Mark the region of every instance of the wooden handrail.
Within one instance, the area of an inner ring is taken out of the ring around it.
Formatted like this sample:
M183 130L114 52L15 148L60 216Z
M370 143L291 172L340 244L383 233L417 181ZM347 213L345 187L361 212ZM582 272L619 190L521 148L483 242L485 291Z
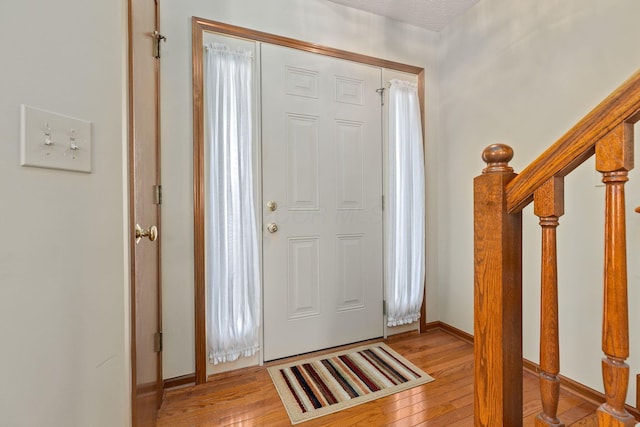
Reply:
M640 119L640 71L638 71L619 87L549 148L514 178L506 187L508 212L513 213L521 210L532 201L535 191L554 176L564 177L594 154L596 142L623 122L634 123Z

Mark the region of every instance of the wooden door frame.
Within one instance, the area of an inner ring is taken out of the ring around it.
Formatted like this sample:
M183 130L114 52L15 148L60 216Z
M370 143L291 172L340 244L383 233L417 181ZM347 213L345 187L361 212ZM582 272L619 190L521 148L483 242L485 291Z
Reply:
M128 159L129 222L129 240L130 268L129 272L130 282L130 326L131 388L131 409L132 425L136 427L136 392L137 384L136 377L137 373L136 364L137 351L136 328L136 256L135 226L137 222L136 216L135 165L135 111L134 106L136 101L134 79L134 55L138 53L133 50L133 7L132 3L137 0L127 0L127 83ZM156 60L154 73L157 77L155 86L156 124L156 182L160 183L161 176L160 131L160 67L159 60ZM157 271L158 293L157 303L158 317L158 332L162 331L161 266L161 253L160 242L158 239L158 256ZM163 390L162 351L157 353L157 374L158 382L155 386L157 394L156 402L158 409L161 403ZM159 31L160 15L160 9L159 0L155 0L155 28ZM161 230L161 211L158 206L156 225Z
M205 276L205 243L204 239L205 223L204 152L203 49L203 34L207 32L236 37L251 41L267 43L374 66L418 75L418 92L424 142L424 90L425 80L423 68L324 46L290 38L205 19L192 16L192 57L194 162L193 166L194 192L194 273L195 295L195 384L207 383ZM426 310L423 298L421 310L420 331L426 331Z

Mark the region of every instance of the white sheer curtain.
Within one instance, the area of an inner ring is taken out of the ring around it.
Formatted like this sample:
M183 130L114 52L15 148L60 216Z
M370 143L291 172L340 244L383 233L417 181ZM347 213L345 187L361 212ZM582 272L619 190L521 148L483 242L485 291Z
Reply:
M252 151L252 52L235 51L223 45L212 44L205 47L205 121L208 158L207 204L206 268L208 301L207 308L207 331L210 361L215 364L235 360L241 356L251 356L259 349L260 287L257 228L253 196Z
M424 292L425 262L425 207L424 184L424 164L421 122L417 86L413 83L397 80L390 80L389 110L388 201L388 213L386 267L386 276L387 326L394 326L411 323L419 319Z

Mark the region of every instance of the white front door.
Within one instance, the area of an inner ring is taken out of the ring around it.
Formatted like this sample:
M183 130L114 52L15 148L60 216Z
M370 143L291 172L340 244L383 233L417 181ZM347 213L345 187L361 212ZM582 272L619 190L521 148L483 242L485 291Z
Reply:
M272 45L263 45L261 59L262 69L263 245L264 301L264 359L269 360L383 336L382 159L381 102L377 90L381 84L381 69L366 65Z

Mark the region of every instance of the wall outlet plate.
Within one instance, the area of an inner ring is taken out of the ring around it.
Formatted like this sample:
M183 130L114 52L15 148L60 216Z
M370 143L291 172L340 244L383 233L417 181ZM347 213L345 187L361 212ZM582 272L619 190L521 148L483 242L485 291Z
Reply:
M91 122L39 109L25 105L21 105L21 165L27 166L85 172L91 172Z

